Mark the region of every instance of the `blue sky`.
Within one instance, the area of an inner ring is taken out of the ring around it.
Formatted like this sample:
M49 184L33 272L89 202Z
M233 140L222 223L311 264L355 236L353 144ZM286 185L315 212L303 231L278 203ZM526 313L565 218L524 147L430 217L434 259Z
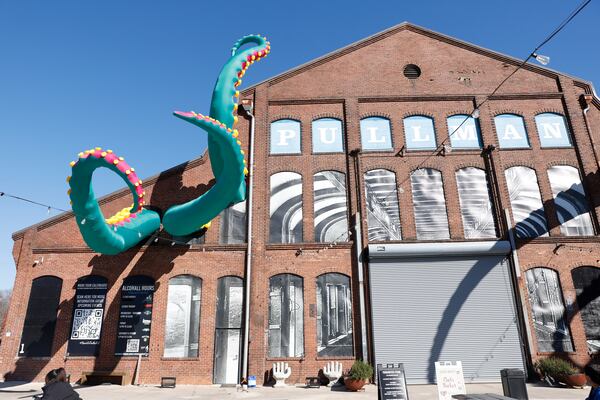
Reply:
M70 170L68 164L80 151L97 146L111 148L128 159L143 178L200 155L205 147L205 138L198 129L171 116L173 110L208 112L212 86L232 44L244 34L259 33L267 36L272 44L272 52L266 60L255 65L244 78L242 88L401 22L408 21L522 59L580 3L562 0L494 1L422 1L408 3L397 1L266 1L249 2L227 1L47 1L7 0L0 3L0 190L68 209L66 177ZM573 22L539 52L551 57L551 68L600 83L600 48L594 41L600 14L600 2L591 3ZM0 289L12 287L15 269L11 253L13 232L58 213L2 196L0 200ZM98 171L94 183L96 194L103 195L121 187L120 180L108 172Z

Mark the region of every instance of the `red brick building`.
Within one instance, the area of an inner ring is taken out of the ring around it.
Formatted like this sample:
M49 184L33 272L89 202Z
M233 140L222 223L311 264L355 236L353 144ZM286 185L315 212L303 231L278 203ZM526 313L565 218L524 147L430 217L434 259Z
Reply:
M356 357L375 363L404 362L409 382L432 382L435 360L462 360L467 381L498 380L501 367L525 368L538 358L557 353L582 366L600 346L599 299L599 179L600 103L588 82L532 64L525 65L488 100L487 96L521 61L410 24L404 23L269 79L243 91L241 98L252 103L255 128L251 241L251 274L247 280L246 208L238 204L213 221L211 228L195 237L173 238L160 231L142 245L116 256L97 255L84 244L71 213L66 213L15 233L13 254L18 270L0 348L0 372L6 380L41 380L48 369L63 366L75 377L86 371L134 372L138 357L117 356L123 284L132 277L144 276L154 282L151 313L139 345L148 347L139 372L139 382L156 384L164 376L176 376L178 383L236 383L241 374L244 355L245 285L249 285L248 374L267 382L272 362L285 360L292 367L292 382L316 375L328 360L340 360L347 369ZM213 178L207 154L143 181L151 205L161 210L203 194ZM101 281L95 316L75 310L77 282L91 274ZM100 199L106 216L130 204L129 190L122 190ZM240 108L240 137L247 150L253 119ZM94 351L84 356L74 343L85 338Z

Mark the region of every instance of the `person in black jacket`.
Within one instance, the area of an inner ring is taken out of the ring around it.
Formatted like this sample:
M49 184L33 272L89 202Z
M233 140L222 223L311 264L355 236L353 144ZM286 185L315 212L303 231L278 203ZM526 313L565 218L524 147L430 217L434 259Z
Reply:
M46 384L42 389L43 393L42 400L81 400L81 399L77 392L63 379L65 369L59 368L50 371L46 376Z

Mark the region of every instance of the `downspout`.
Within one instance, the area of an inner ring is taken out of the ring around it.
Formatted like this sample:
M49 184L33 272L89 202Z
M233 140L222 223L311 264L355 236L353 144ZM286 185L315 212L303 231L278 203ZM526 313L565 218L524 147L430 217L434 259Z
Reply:
M250 296L252 264L252 230L253 208L253 182L254 160L255 117L252 112L252 104L246 105L242 103L242 107L251 120L250 133L249 156L248 181L248 188L246 209L247 211L247 244L245 266L245 280L244 335L242 361L242 379L247 380L249 357L249 331L250 309Z
M599 160L598 158L596 145L593 136L587 115L590 109L592 103L594 99L594 95L591 94L581 95L580 102L583 109L583 113L585 125L592 145L592 150L597 166L600 166Z
M361 224L362 222L360 212L357 210L355 214L355 224L354 228L355 232L355 242L358 267L359 295L360 318L361 324L361 340L362 356L364 361L368 361L369 359L367 337L366 314L364 279L364 271L362 239Z
M361 343L362 357L364 361L369 361L368 340L366 313L364 274L365 265L363 257L362 232L362 220L360 212L361 208L361 187L360 183L361 169L359 156L360 152L359 148L349 152L354 159L355 180L357 197L357 209L355 213L354 226L355 241L357 262L358 281L359 287L359 303L361 330Z
M515 308L520 334L526 340L521 347L522 352L526 368L526 374L531 377L534 373L534 368L531 356L531 351L533 348L533 341L531 331L529 324L529 314L527 308L525 295L522 288L519 284L519 280L521 280L521 270L517 250L516 242L514 234L513 223L508 209L504 208L504 216L506 223L506 234L510 242L511 250L510 254L513 267L513 271L510 275L512 281L513 291L513 295L515 302Z

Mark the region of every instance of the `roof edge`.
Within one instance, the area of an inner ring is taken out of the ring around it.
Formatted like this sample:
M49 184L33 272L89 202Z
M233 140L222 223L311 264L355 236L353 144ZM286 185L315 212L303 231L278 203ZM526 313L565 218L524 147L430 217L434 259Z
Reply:
M161 177L173 175L181 171L185 171L203 164L208 160L206 149L203 154L199 157L174 166L143 180L143 187L147 187L153 185ZM12 234L13 242L23 238L26 231L35 228L40 231L56 224L64 221L74 216L73 211L68 211L60 214L24 228L17 231ZM101 206L112 201L127 195L131 191L126 187L112 192L99 198L98 202Z
M455 38L406 21L357 41L319 57L315 58L281 73L250 86L242 91L244 95L257 87L264 84L275 84L306 71L317 66L334 59L350 53L365 46L383 39L401 31L407 30L437 39L473 52L481 54L501 61L510 63L516 66L521 64L524 60L485 48L466 41ZM587 80L578 77L528 62L522 68L534 72L551 77L564 76L574 80L583 81Z

